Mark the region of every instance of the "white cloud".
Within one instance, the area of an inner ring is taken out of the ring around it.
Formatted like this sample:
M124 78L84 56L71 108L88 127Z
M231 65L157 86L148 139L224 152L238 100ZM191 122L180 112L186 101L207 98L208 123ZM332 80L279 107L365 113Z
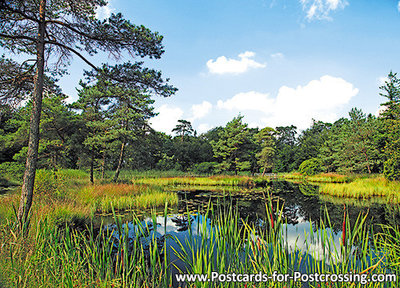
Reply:
M177 120L182 119L183 113L184 113L182 109L178 107L173 107L166 104L165 104L155 110L159 113L159 114L150 121L150 124L153 129L164 132L168 134L170 134L172 129L177 125Z
M207 123L203 123L199 125L198 124L197 130L199 134L204 133L211 129L212 128L211 125L210 125Z
M115 10L112 6L110 2L112 1L108 2L106 6L98 7L96 11L96 18L103 20L109 18L114 11Z
M397 8L400 13L400 0L397 5Z
M274 126L289 125L293 124L302 129L309 127L313 118L318 120L331 122L337 119L336 112L353 97L358 94L358 89L348 82L341 78L326 75L317 80L312 80L304 86L298 86L294 88L283 86L279 89L277 97L273 98L267 93L261 93L253 91L245 93L240 93L225 101L218 100L217 106L222 109L243 111L244 110L255 110L263 113L264 115L261 120L263 122L261 126Z
M267 64L259 63L252 59L255 55L255 53L250 51L245 52L238 55L239 59L240 60L227 58L224 56L220 56L215 60L211 59L207 61L207 66L210 73L215 74L239 74L247 72L250 68L265 68Z
M284 54L279 52L277 53L276 53L269 55L272 57L270 58L277 59L282 59L284 58Z
M208 114L211 110L212 109L212 105L211 103L207 101L204 101L200 104L191 105L193 106L191 108L193 117L192 115L191 121L202 118Z
M306 17L308 20L312 20L316 19L319 20L326 19L324 20L329 20L331 19L329 15L332 11L335 11L340 9L344 9L349 3L345 0L299 0L302 5L303 10L306 11L307 15Z
M250 92L239 93L232 97L232 98L225 101L219 100L217 103L217 107L221 109L234 110L261 110L263 111L269 107L274 104L274 100L269 98L269 94L264 94L259 92L253 91L248 91Z

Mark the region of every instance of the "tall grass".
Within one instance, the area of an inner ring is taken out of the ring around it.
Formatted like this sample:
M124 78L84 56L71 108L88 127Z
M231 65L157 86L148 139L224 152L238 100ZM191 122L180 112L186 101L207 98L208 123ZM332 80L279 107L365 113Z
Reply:
M118 217L114 215L116 222L116 229L112 230L102 227L97 230L90 227L85 231L71 230L67 225L61 229L49 223L46 218L39 222L36 230L31 231L29 239L22 239L13 233L13 229L10 224L0 228L0 236L5 240L0 250L0 271L4 277L3 281L10 284L10 287L156 287L166 287L165 269L162 254L162 247L155 237L149 240L146 246L142 245L142 239L150 234L150 228L143 225L138 219L134 218L134 225L139 228L133 238L128 234L128 225L123 225Z
M290 246L285 230L286 224L282 218L282 210L273 213L270 200L266 207L270 221L262 228L244 223L240 227L237 215L231 212L214 220L213 228L209 229L204 221L197 233L190 233L189 238L184 241L177 240L181 248L175 252L184 263L189 270L185 273L200 274L207 274L211 279L211 272L215 272L227 274L256 274L261 273L270 276L275 272L292 275L297 271L310 274L318 273L323 274L338 274L387 273L388 271L382 263L381 246L373 245L369 242L369 233L365 224L366 216L359 216L354 226L350 227L348 215L344 216L343 230L338 244L329 228L330 222L328 214L320 227L310 227L310 234L305 236L305 243L296 242ZM247 287L274 287L384 287L380 285L371 286L365 286L360 283L350 283L340 282L320 283L312 282L305 286L302 282L289 280L285 282L274 282L270 281L262 283L254 282L241 283L229 282L207 282L187 283L189 287ZM386 283L389 287L397 287L397 283ZM397 241L400 235L396 235Z
M191 172L187 172L176 170L169 170L165 171L161 170L143 170L145 171L137 170L121 170L119 177L120 181L123 182L129 182L134 178L149 178L172 177L179 177L192 176L195 175ZM115 171L106 171L105 176L106 179L112 179L114 175Z
M89 223L96 213L110 213L113 207L118 210L147 209L158 207L163 207L167 201L171 205L177 204L178 198L177 194L172 192L165 192L161 187L144 185L125 184L119 183L90 185L88 180L87 173L83 171L68 169L61 169L57 171L45 170L38 170L35 185L35 190L32 211L33 223L36 223L39 218L44 215L48 215L53 223L67 222L73 224L74 222ZM17 186L14 190L10 190L5 194L0 195L0 223L12 218L13 212L13 206L18 207L20 194L20 190Z
M176 194L171 192L165 192L159 187L150 187L146 185L122 184L106 184L102 185L89 185L84 187L76 192L77 201L81 201L84 205L90 205L91 209L96 212L111 212L113 208L120 210L131 210L135 208L150 208L162 206L167 202L173 205L177 204L178 198Z
M286 230L287 225L282 217L284 211L273 207L272 202L268 197L266 201L267 220L260 226L250 225L240 219L236 211L228 210L223 213L216 213L211 205L206 213L205 219L210 218L212 222L203 221L195 229L189 217L189 235L183 240L175 239L179 249L175 249L175 253L185 264L187 273L207 274L211 276L211 272L245 274L253 274L264 273L271 276L275 272L293 274L296 270L305 273L347 273L358 274L398 272L400 232L393 228L389 228L369 241L371 237L365 223L365 216L360 216L352 228L346 212L344 215L343 228L339 236L340 242L329 231L330 223L328 214L318 227L310 227L310 233L304 237L304 244L300 240L293 243L288 240ZM49 223L46 218L42 219L26 239L18 238L9 223L1 226L0 234L3 241L0 247L0 271L8 284L12 287L171 287L173 277L170 273L174 265L168 256L166 245L168 234L158 238L153 228L158 226L155 214L151 217L152 226L142 222L133 214L132 224L124 223L114 214L115 225L111 227L102 227L97 230L91 227L84 231L71 230L67 225L61 229ZM188 287L247 287L288 287L303 287L303 283L289 280L285 282L268 282L258 283L250 280L245 283L231 282L210 282L186 283ZM366 286L356 283L335 282L331 283L319 283L311 282L309 287L384 287L380 284L370 283ZM396 287L398 283L388 282L385 287ZM163 223L167 223L167 207L165 207Z
M183 185L190 186L239 186L248 187L265 186L270 182L269 178L265 177L258 177L236 176L213 176L209 177L181 177L159 178L148 178L132 179L133 183L138 184L151 184L155 185L164 186L170 185L171 186Z
M350 182L356 178L358 176L354 175L343 175L335 173L321 173L316 175L308 176L302 174L297 172L293 172L291 173L287 173L281 174L282 177L286 179L291 180L295 180L312 182L319 183L346 183Z
M355 179L352 183L336 184L324 184L320 186L320 193L325 194L331 195L337 197L351 197L361 199L367 199L378 196L383 197L389 202L396 203L400 203L400 182L396 181L389 181L382 177L374 177L376 178L371 178Z

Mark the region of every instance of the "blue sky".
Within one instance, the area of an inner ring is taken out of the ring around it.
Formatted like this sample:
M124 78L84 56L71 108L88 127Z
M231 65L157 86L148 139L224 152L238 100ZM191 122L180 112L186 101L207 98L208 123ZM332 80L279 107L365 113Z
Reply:
M165 52L161 60L146 60L146 65L161 70L179 90L176 95L169 98L156 97L155 107L160 114L151 121L155 129L169 133L179 119L188 119L200 133L219 125L224 125L240 113L251 127L280 126L293 124L302 129L309 127L313 119L332 122L347 114L352 107L362 108L364 112L375 114L384 99L378 95L380 83L391 70L400 73L399 43L400 9L399 1L321 0L174 0L170 1L160 0L110 0L108 6L98 11L100 19L112 12L119 12L136 24L142 24L164 36ZM65 93L71 96L70 101L76 100L76 86L87 66L76 57L71 63L69 74L59 81ZM97 55L91 59L96 64L108 61L105 55Z

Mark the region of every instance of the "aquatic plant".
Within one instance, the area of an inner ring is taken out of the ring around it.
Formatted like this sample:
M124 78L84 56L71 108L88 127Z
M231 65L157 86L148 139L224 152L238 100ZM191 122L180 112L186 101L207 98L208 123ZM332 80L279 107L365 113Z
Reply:
M331 225L327 213L318 227L310 225L310 231L303 243L299 238L293 243L288 240L286 230L287 224L283 218L282 207L278 204L273 208L271 198L267 196L266 201L267 221L257 226L248 224L240 218L237 212L228 209L216 214L215 208L210 204L204 216L205 220L195 227L191 216L187 217L189 236L184 241L174 238L179 247L174 253L186 264L186 273L197 273L211 275L211 272L273 275L276 271L281 274L292 274L296 272L338 274L349 273L353 275L377 273L399 272L395 264L399 263L399 254L400 233L397 228L389 227L370 241L370 235L365 223L366 216L361 214L351 228L347 213L344 214L342 234L337 236L343 241L337 242L330 229ZM174 267L167 252L167 239L172 240L165 227L164 235L160 237L154 231L158 220L154 213L149 222L140 221L136 215L132 214L132 222L123 224L113 210L115 225L96 228L89 226L83 230L72 229L68 226L54 226L44 216L25 240L17 237L10 222L1 226L0 235L3 240L0 251L0 271L3 277L2 281L16 287L170 287L174 277L171 273ZM188 287L254 287L302 287L303 283L289 279L285 282L262 282L248 281L244 283L232 282L187 282ZM361 283L349 282L312 282L309 287L363 287ZM397 282L387 282L385 287L397 287ZM164 226L167 221L167 206L164 207ZM384 287L379 283L370 283L371 287Z

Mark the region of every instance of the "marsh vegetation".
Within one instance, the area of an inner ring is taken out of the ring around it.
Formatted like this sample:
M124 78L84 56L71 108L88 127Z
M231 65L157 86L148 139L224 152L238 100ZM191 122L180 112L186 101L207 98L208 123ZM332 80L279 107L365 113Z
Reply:
M318 186L310 182L293 183L280 179L242 176L194 177L152 177L147 174L123 172L122 183L109 183L105 180L90 185L87 172L70 170L59 170L55 178L53 171L41 171L37 180L38 195L30 220L31 224L27 237L21 240L14 231L14 213L11 207L18 202L18 190L3 195L0 209L2 217L1 230L1 259L2 285L6 287L163 287L187 285L187 287L208 287L212 283L178 283L174 275L185 273L207 274L213 271L224 273L264 273L270 275L275 271L292 274L296 271L311 273L344 273L363 274L398 273L397 264L399 232L397 228L400 214L397 206L387 202L348 202L349 198L324 199L321 193L325 184ZM361 283L319 283L309 282L310 287L361 287ZM301 282L273 283L274 287L303 287ZM238 283L214 283L218 287L238 287ZM256 287L270 287L271 283L245 282ZM388 282L384 286L375 283L373 287L397 287L395 282Z

